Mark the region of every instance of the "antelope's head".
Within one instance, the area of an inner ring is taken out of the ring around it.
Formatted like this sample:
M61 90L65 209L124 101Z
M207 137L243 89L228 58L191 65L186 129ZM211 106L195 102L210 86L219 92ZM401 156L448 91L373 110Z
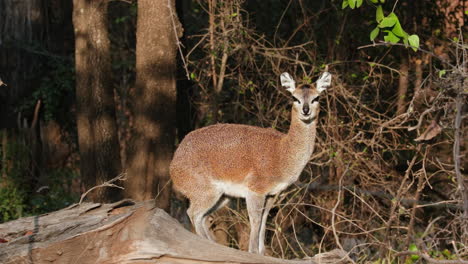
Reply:
M289 73L284 72L286 73L282 73L280 77L282 86L286 88L292 95L294 101L292 109L293 113L302 121L307 124L308 124L315 120L318 114L319 110L319 96L326 88L330 87L331 81L331 74L328 72L324 72L317 81L315 85L311 84L301 84L296 88L295 82Z

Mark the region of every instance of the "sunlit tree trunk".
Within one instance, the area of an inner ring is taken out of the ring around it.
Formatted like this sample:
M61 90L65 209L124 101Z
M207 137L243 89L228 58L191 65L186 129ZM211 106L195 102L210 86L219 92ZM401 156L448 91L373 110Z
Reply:
M77 108L77 118L78 138L80 154L80 167L82 178L87 189L115 177L121 173L121 164L117 132L113 91L111 84L110 45L107 29L107 1L74 0L73 20L75 31L76 92ZM89 194L92 201L110 201L119 199L118 192L115 188L99 188Z
M129 142L126 162L128 177L125 187L126 196L136 200L147 200L156 197L156 202L158 207L168 210L169 206L170 187L169 182L169 165L173 154L175 139L176 115L176 66L177 42L175 30L180 34L182 30L175 12L175 1L159 0L139 0L138 5L136 59L136 82L132 100L133 121L132 128L132 137Z

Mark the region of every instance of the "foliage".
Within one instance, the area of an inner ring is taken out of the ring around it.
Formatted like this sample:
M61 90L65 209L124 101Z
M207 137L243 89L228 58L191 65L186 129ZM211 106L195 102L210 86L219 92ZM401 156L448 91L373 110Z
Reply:
M76 170L68 168L58 168L47 173L46 178L47 176L48 185L40 186L36 193L30 197L27 206L26 215L37 215L61 209L70 205L78 201L79 195L77 192L72 190L73 181L78 180L78 173Z
M15 186L9 186L2 181L2 186L0 189L0 223L12 220L24 216L25 201L25 194Z
M0 157L1 162L0 166L1 170L0 185L0 223L12 220L20 217L41 214L60 209L69 205L79 197L71 190L72 182L78 176L74 169L66 168L60 168L44 171L42 176L39 178L32 173L36 168L35 163L32 159L30 146L22 135L22 133L18 133L17 137L10 137L6 145L0 145L2 150Z
M2 178L1 176L0 181L0 222L11 220L25 215L27 195L27 188L23 187L30 185L27 181L28 170L29 166L30 158L28 150L25 145L18 141L2 146L0 156L1 163L0 165ZM4 137L6 132L2 131L1 136Z
M50 69L41 79L38 88L30 95L28 99L24 101L17 111L22 112L32 112L35 105L38 100L41 100L42 105L43 121L56 120L67 120L68 118L62 110L73 101L75 93L74 91L75 77L74 69L71 64L71 61L59 59L53 59L48 61L47 67Z
M419 38L417 34L410 35L404 31L399 20L398 16L392 11L389 15L385 16L384 14L383 7L385 0L371 0L371 3L376 7L376 11L375 20L377 22L377 26L371 31L370 36L370 40L373 41L376 39L380 32L387 34L384 37L385 42L396 43L400 42L401 39L403 39L403 43L407 46L409 45L416 52L419 48ZM352 9L359 8L362 4L364 0L343 0L342 9L344 9L349 6Z

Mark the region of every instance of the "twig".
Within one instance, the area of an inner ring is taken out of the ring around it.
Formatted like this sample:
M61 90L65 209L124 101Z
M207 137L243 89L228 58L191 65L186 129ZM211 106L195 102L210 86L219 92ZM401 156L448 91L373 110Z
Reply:
M404 44L400 43L394 43L382 41L377 42L379 43L368 44L370 45L364 45L357 48L358 49L362 49L371 47L382 46L388 46L386 45L395 46L402 46L407 48L408 46ZM430 55L435 58L439 59L442 62L448 65L453 68L455 68L455 66L445 59L438 56L436 54L432 52L418 47L417 50Z
M184 57L181 46L182 45L180 41L179 40L176 23L174 19L174 16L176 16L172 9L170 0L168 0L168 6L171 19L174 31L175 37L176 42L177 44L181 59L183 63L186 74L187 79L190 80L190 77L187 64Z
M461 125L462 121L462 113L464 102L463 96L462 94L464 90L466 82L466 70L465 66L468 58L467 59L466 49L461 48L463 55L461 56L458 55L459 49L458 46L456 50L457 54L457 60L460 56L462 61L457 61L457 69L462 77L457 80L455 89L457 93L455 101L456 114L454 124L454 143L453 148L454 170L456 175L458 186L458 190L461 194L463 205L463 212L462 222L465 235L468 230L468 192L464 177L461 172L460 165L460 139L462 135ZM463 37L461 29L459 35L460 39L460 43L463 43Z
M252 51L255 53L260 54L266 57L269 57L276 58L292 62L305 65L307 66L311 66L313 65L309 63L304 61L297 60L288 56L285 56L280 54L269 52L262 52L259 50L254 46L252 46Z
M78 204L81 204L87 194L94 190L98 188L109 187L113 187L121 189L124 189L124 187L114 184L114 182L119 180L124 181L126 180L127 173L121 173L116 177L99 185L93 187L88 190L83 194L81 196L80 200Z
M441 216L439 216L437 217L430 222L427 226L424 232L421 236L421 238L423 238L427 236L431 231L432 226L440 219L443 217Z
M418 174L418 181L416 193L414 198L416 201L413 205L412 209L411 210L410 221L408 225L407 240L407 245L411 244L410 243L413 238L414 228L414 224L416 216L416 209L418 208L417 204L419 200L421 192L423 189L425 185L424 176L424 174L421 170ZM427 154L423 155L426 156Z
M327 64L330 66L332 65L347 64L347 63L352 64L359 63L364 64L368 64L371 68L371 69L375 67L375 66L380 67L387 69L392 72L397 73L395 74L400 74L400 72L396 69L378 62L372 62L360 60L336 60Z
M411 206L417 204L417 208L432 207L443 207L448 208L459 209L462 207L455 205L449 205L453 203L458 203L458 200L438 201L439 202L426 201L414 200L416 199L401 198L400 201L405 207ZM356 193L374 196L386 199L392 200L396 199L394 195L392 195L383 191L373 191L367 190L360 188L355 185L346 185L341 187L343 188L355 196L361 199ZM322 191L339 190L341 186L335 185L326 185L312 186L313 185L306 187L310 191ZM308 185L301 183L296 183L296 185L302 187ZM365 204L364 200L361 201ZM379 219L381 217L378 215ZM367 205L368 207L371 205Z
M216 89L216 93L219 94L222 90L225 77L226 65L228 57L228 47L229 43L226 30L224 21L224 17L226 17L226 13L222 19L221 17L220 25L221 25L223 40L223 50L220 69L219 72L219 77L216 88L215 86L214 88Z
M392 13L393 13L399 0L396 0L392 9Z
M461 121L463 101L461 87L459 87L458 93L456 99L456 113L455 122L454 129L455 127L454 136L453 154L454 164L454 168L458 184L458 189L461 194L463 202L463 208L464 214L463 218L468 221L468 196L466 188L464 181L465 181L460 169L460 151L461 125Z
M290 0L287 5L286 7L282 13L282 14L275 28L275 31L273 37L274 44L276 44L276 39L277 33L282 22L284 17L285 17L286 13L290 6L292 2L292 0ZM273 45L276 46L278 45Z
M349 169L350 165L348 164L345 170L342 174L339 180L339 188L337 196L337 201L335 204L335 205L331 211L332 216L331 220L332 222L331 227L332 225L332 231L335 238L336 243L340 249L344 251L343 247L341 244L336 230L335 223L336 209L337 209L340 202L342 190L342 181L343 179L346 175ZM346 256L347 260L351 262L352 263L356 263L348 256L349 252Z
M417 125L410 127L408 127L407 131L412 131L419 128L422 124L424 117L428 114L436 110L435 108L434 110L434 105L430 108L426 109L420 116L418 120L418 121Z
M214 1L216 0L210 0L208 1L209 9L209 34L210 52L211 70L213 85L213 89L216 89L217 85L217 77L215 59L215 54L214 33L214 26L215 22L214 7Z
M39 112L41 104L41 100L39 99L36 104L35 107L34 111L33 120L31 124L30 128L34 129L36 127L38 119Z
M297 233L295 227L294 221L292 221L292 225L294 237L297 245L298 245L304 256L309 257L307 253L305 251L301 244L301 243L298 238L297 235Z
M393 201L391 209L390 211L389 218L386 224L386 229L384 237L384 241L389 241L388 237L390 233L390 228L392 224L392 223L397 216L395 213L397 207L400 202L401 196L403 195L403 191L412 169L416 161L417 155L421 148L421 145L418 145L417 150L410 163L406 171L403 179L398 190L397 195L394 202ZM381 248L381 257L383 257L384 248Z

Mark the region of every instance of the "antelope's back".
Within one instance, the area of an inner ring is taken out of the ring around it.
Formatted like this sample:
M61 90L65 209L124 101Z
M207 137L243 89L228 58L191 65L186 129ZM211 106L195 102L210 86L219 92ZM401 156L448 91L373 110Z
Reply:
M175 153L171 166L171 177L210 177L219 180L227 180L233 182L242 182L247 175L257 172L273 168L277 159L275 154L277 151L277 146L284 134L270 128L262 128L245 125L229 124L218 124L196 130L188 134L181 143Z

